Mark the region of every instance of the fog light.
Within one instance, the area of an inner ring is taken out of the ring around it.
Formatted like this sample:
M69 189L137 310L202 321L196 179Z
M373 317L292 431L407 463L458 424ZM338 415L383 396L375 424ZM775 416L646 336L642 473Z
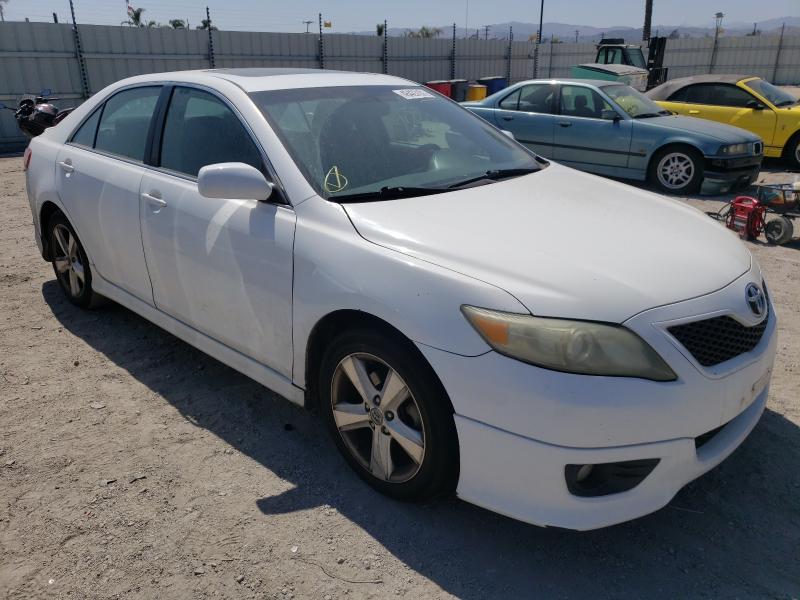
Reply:
M585 480L592 473L593 465L586 464L581 466L578 471L575 477L575 481L579 483Z

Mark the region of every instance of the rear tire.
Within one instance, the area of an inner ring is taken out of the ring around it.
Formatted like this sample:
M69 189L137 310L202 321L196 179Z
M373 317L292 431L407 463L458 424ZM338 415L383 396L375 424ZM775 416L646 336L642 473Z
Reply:
M50 218L47 225L47 232L52 266L58 282L62 290L70 302L82 308L93 308L104 303L105 298L94 292L92 288L92 276L88 258L82 245L73 228L62 212L56 212Z
M765 226L765 236L768 242L777 245L782 245L790 241L793 236L793 224L791 220L782 216L769 221Z
M700 188L704 177L704 167L702 154L693 148L682 146L673 146L660 149L654 155L650 162L648 173L648 180L661 191L672 194L689 194L697 192Z
M318 384L320 407L328 429L342 455L357 474L378 491L399 500L421 501L453 492L458 478L458 442L451 406L441 385L431 368L416 352L411 343L371 330L356 330L343 333L332 341L322 359Z

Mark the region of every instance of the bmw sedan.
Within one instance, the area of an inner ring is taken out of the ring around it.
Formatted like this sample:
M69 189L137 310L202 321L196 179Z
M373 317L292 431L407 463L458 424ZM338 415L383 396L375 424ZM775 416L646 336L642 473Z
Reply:
M687 194L698 191L705 179L726 187L746 187L757 177L763 157L763 142L757 135L735 127L687 117L676 116L629 86L612 81L562 80L538 80L522 82L477 102L467 102L462 104L500 129L509 131L522 143L541 155L582 170L607 176L649 181L663 192Z
M530 523L578 529L598 528L644 515L666 505L682 486L720 463L747 437L765 408L776 345L776 319L758 264L735 236L697 211L660 196L545 161L462 107L407 80L381 75L308 70L224 69L140 76L115 83L86 101L62 122L32 141L24 156L27 185L37 243L69 301L85 309L109 298L298 404L318 410L344 460L369 484L395 499L420 500L454 492L467 501ZM627 224L625 237L604 235L623 218ZM568 223L570 236L553 223Z

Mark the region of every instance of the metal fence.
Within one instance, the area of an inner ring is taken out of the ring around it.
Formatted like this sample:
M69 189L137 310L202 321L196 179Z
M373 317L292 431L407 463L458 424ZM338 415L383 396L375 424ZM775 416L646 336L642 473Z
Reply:
M307 34L213 31L210 45L208 31L90 25L79 25L77 34L69 24L10 22L0 24L0 101L14 106L22 95L50 87L62 107L74 106L112 82L135 74L215 67L306 67L388 73L421 82L455 77L469 79L495 75L508 76L512 82L532 78L534 69L534 45L528 41L488 40L440 38L427 39L329 34L322 36ZM781 84L800 83L800 36L720 38L715 51L713 38L668 40L665 61L672 77L711 72L740 72L758 75ZM595 46L590 43L544 43L539 50L538 71L539 77L561 77L569 75L569 66L594 60ZM10 111L0 111L0 151L18 149L25 145Z

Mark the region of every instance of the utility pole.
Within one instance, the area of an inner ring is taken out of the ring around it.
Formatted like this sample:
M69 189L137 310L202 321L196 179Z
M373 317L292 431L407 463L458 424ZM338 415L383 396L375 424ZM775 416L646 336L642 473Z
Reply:
M53 12L52 14L53 18L53 22L56 24L58 24L58 16L56 12Z
M578 43L579 35L579 30L575 30L575 43Z
M491 25L485 25L481 27L484 29L484 39L487 40L488 40L488 35L490 28L491 30Z
M4 13L3 3L1 1L0 3L0 22L5 22Z
M643 31L643 41L648 42L651 36L651 28L653 5L653 0L646 0L645 5L645 13Z
M306 32L304 33L310 33L310 29L309 31L310 25L314 22L311 20L305 20L301 22L306 25Z

